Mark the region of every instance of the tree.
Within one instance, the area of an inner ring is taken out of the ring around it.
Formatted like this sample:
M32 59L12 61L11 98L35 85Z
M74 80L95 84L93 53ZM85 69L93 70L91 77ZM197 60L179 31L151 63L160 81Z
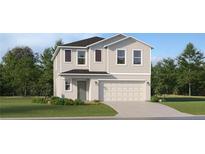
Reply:
M173 94L175 90L176 86L176 67L175 60L170 58L168 58L160 61L153 67L152 68L152 84L153 88L152 89L152 93L160 95L165 94Z
M10 89L12 89L12 91L9 91L13 94L11 95L26 95L30 94L30 90L33 84L32 82L35 82L36 72L37 72L36 67L36 62L37 60L31 48L27 47L17 47L7 52L7 53L3 58L2 64L5 71L4 72L4 76L6 81L9 85Z
M54 47L52 47L53 53L55 51L57 47L63 44L63 43L62 39L60 39L56 41Z
M190 97L192 94L192 88L196 83L197 80L199 80L201 72L200 72L203 66L204 62L204 56L202 52L198 51L197 50L192 43L188 43L182 54L177 58L179 70L178 80L178 84L182 86L180 87L187 86L188 86L188 93Z
M39 88L41 89L40 94L41 95L47 96L51 96L53 92L53 65L52 56L54 52L57 47L58 46L63 44L62 40L57 40L54 46L55 47L46 48L41 56L40 60L41 66L41 72L42 72L41 76L39 80Z
M44 50L43 55L42 53L40 60L41 58L41 72L42 72L40 77L39 80L40 95L43 95L48 96L52 95L53 83L53 64L51 60L53 52L53 49L52 48L48 48Z
M4 72L4 69L2 64L0 64L0 94L1 96L5 94L6 88L6 82L4 78L4 74L3 76Z

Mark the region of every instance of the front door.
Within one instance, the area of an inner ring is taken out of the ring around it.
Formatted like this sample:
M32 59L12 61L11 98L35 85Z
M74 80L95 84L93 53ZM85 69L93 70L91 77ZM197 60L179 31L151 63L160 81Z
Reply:
M77 81L77 98L84 101L86 100L86 81Z

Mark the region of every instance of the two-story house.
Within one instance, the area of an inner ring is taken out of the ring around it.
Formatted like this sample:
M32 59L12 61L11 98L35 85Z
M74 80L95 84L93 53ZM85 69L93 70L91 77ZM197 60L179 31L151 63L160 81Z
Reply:
M129 36L123 34L119 34L109 38L94 37L58 46L52 58L54 67L54 96L64 97L74 99L88 100L117 101L146 101L150 100L150 93L151 63L151 51L152 47L146 43Z

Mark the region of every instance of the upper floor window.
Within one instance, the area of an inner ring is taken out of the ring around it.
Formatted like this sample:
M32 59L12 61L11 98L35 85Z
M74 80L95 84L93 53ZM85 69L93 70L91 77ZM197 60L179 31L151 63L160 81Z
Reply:
M65 50L65 62L71 62L71 50Z
M86 51L82 51L80 50L78 51L77 60L77 64L80 65L85 65L86 63Z
M117 64L125 64L125 50L119 49L121 50L117 50Z
M101 62L102 59L100 58L102 58L101 53L102 55L101 50L95 50L95 61L97 62Z
M142 55L141 50L133 50L133 64L140 65L142 64Z

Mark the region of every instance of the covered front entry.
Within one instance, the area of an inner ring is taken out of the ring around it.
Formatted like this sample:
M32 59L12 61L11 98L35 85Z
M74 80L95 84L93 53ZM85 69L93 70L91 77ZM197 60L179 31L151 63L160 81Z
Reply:
M86 96L86 92L87 82L85 81L77 81L77 98L81 100L86 101L87 100Z
M102 81L101 80L99 89L100 95L100 99L104 101L145 101L146 92L145 91L145 82L143 81L131 81L127 80L123 81L111 80L112 81L107 80L109 81Z

